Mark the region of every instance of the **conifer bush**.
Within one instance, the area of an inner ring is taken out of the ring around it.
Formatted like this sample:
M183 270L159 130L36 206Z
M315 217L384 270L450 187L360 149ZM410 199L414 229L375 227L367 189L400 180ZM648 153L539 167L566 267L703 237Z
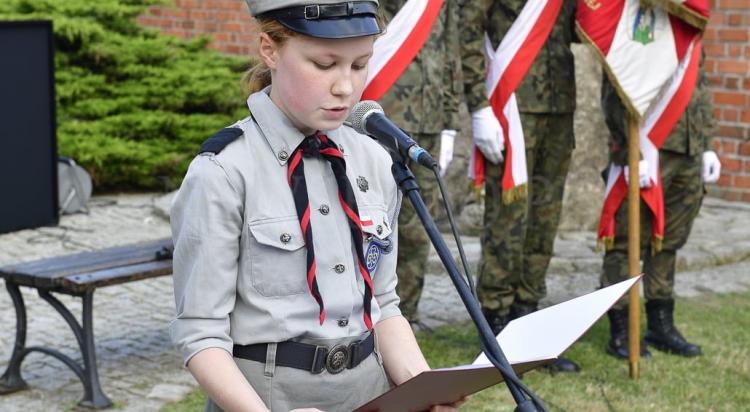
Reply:
M251 63L248 58L229 56L207 49L208 39L204 37L190 40L181 40L138 25L134 19L149 6L165 2L162 0L1 0L0 5L0 20L52 20L54 29L58 154L72 157L92 174L96 190L155 189L178 185L190 161L196 154L201 142L218 130L247 115L247 111L239 84L241 74Z

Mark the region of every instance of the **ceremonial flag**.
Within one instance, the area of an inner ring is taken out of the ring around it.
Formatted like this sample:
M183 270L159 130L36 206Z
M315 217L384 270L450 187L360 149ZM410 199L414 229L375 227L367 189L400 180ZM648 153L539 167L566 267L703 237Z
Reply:
M605 3L589 0L580 0L577 16L577 26L580 36L588 41L598 51L610 80L616 88L621 99L632 115L639 119L639 141L641 153L649 165L651 187L640 189L641 197L653 214L652 243L654 250L660 250L664 232L664 204L658 152L687 107L696 83L701 52L700 29L691 26L661 9L641 5L638 0L623 0ZM615 229L615 213L628 193L623 167L612 164L609 168L605 198L598 231L598 240L608 248L613 245ZM680 3L700 3L689 0Z
M365 89L362 96L362 100L379 100L391 87L414 59L429 37L434 23L439 14L444 0L408 0L388 25L384 34L375 40L373 54L368 63L368 76Z
M528 176L522 126L514 92L520 84L546 41L560 12L563 0L528 1L502 40L498 48L494 49L488 37L485 38L488 72L485 83L490 105L502 128L505 149L504 170L502 182L503 202L507 203L526 196ZM485 182L484 164L485 160L480 150L475 145L470 162L470 173L477 188Z
M698 69L701 52L701 42L696 38L690 47L689 57L683 62L663 97L639 128L640 144L641 153L650 166L649 170L651 186L640 190L641 197L652 212L653 217L652 230L652 246L655 251L660 250L664 234L664 206L662 185L659 166L659 150L685 110L690 100L698 75ZM627 195L627 187L623 167L611 164L609 168L605 198L598 231L598 240L608 248L612 248L615 232L615 213Z
M659 94L685 57L689 46L700 30L669 14L663 9L658 7L642 6L640 0L579 0L576 17L579 36L590 44L597 52L611 81L628 111L641 121L648 111L657 100Z

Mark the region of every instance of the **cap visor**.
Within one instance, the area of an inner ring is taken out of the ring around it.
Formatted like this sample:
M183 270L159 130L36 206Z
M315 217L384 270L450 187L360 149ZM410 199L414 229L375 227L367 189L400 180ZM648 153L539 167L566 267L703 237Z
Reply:
M362 16L354 16L346 18L335 18L314 20L298 19L280 19L279 22L286 27L293 31L313 37L324 38L349 38L379 34L381 31L374 16L368 15Z

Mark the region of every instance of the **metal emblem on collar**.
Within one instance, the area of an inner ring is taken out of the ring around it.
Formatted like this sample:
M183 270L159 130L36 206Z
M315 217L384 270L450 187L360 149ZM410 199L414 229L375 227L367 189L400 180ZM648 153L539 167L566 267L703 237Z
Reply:
M366 192L369 188L369 184L365 177L361 176L359 176L356 181L359 188L362 192Z
M348 349L346 345L340 344L342 345L337 345L330 350L326 358L325 366L327 371L331 374L337 374L344 370L348 366L349 362L349 353Z
M287 152L282 150L282 151L279 152L278 155L277 154L279 160L284 161L288 160L288 158L289 156Z

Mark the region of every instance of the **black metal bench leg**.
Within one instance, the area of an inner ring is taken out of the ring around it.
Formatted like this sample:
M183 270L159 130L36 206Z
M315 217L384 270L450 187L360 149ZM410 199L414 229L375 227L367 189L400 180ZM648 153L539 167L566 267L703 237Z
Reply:
M90 396L85 397L79 405L96 408L104 408L112 405L111 401L103 392L99 383L98 370L96 359L94 334L93 323L93 290L86 292L83 296L83 341L82 350L86 377L89 383L90 389Z
M39 348L32 348L61 360L75 372L81 380L84 387L84 396L78 405L88 408L99 409L111 406L112 402L103 392L100 385L96 360L93 324L93 291L87 291L80 295L83 301L82 310L83 325L81 326L69 310L56 298L49 291L40 289L39 295L58 311L71 328L79 344L84 364L83 368L67 357L58 352Z
M27 325L25 305L21 294L18 285L6 279L6 287L15 307L16 317L16 337L13 351L6 370L0 379L0 394L8 394L29 388L27 384L22 378L20 369L22 361L25 356L25 345Z

